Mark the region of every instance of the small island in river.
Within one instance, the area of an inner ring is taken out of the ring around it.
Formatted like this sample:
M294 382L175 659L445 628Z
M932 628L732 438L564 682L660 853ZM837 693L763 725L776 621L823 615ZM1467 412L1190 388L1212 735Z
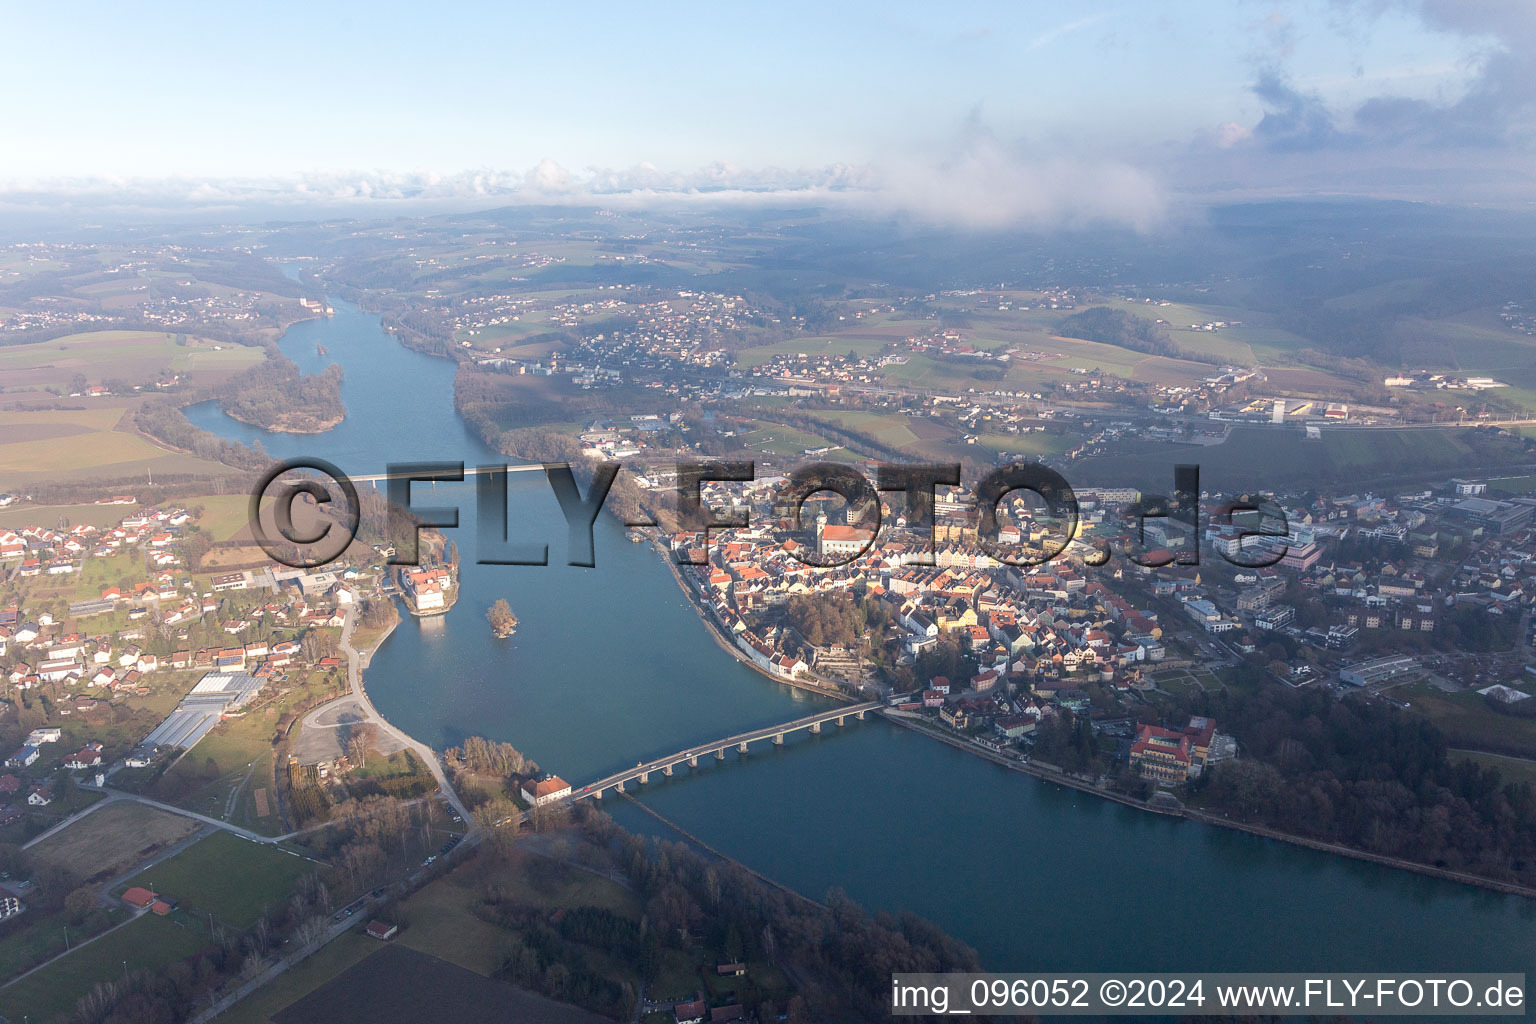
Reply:
M500 639L505 639L513 633L518 624L518 620L505 599L498 599L489 609L486 616L492 627L494 635Z

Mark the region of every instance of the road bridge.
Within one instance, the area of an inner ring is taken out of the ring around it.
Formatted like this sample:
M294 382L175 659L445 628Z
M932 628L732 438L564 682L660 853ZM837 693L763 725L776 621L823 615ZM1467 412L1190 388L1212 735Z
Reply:
M498 471L504 468L508 473L533 472L544 472L543 464L518 464L505 466L465 466L464 477L468 478ZM370 482L376 483L394 478L405 479L405 474L391 474L387 472L374 474L350 476L351 480L356 483ZM417 482L424 483L432 482L417 477ZM458 482L456 481L439 481L443 482Z
M799 731L821 732L824 725L830 722L842 727L848 718L864 719L867 713L885 706L881 700L843 706L800 718L786 723L758 729L687 748L667 756L638 764L633 768L615 773L573 792L570 799L601 798L603 793L609 790L624 792L626 785L633 782L648 783L653 773L671 776L679 766L697 767L700 757L712 757L717 760L724 760L726 751L733 749L740 754L747 754L750 744L767 740L776 745L782 745L786 736Z

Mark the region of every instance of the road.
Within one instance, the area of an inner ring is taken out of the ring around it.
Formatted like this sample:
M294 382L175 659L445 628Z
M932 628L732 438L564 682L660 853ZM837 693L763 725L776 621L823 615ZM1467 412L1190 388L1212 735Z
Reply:
M412 750L433 775L443 796L463 821L467 829L466 839L479 830L472 816L448 780L435 751L392 725L377 712L362 685L361 672L361 655L351 643L359 612L354 604L347 611L342 630L339 646L347 658L350 695L347 699L355 702L364 715L363 720L375 724L381 736L386 735L398 742L401 748Z
M360 655L350 642L358 611L354 607L346 615L340 646L347 656L350 694L339 699L356 705L367 721L374 723L381 734L386 734L403 749L411 749L433 775L442 795L466 825L466 840L478 832L478 826L448 780L434 751L390 724L373 707L361 685ZM110 788L89 786L82 783L79 788L105 793L105 798L64 819L23 844L23 849L30 848L87 816L115 803L131 801L185 817L225 830L257 843L274 845L329 823L274 836L264 835L215 817L136 794Z
M695 758L711 755L726 748L764 740L780 735L809 728L813 725L851 716L858 716L885 706L881 700L840 707L784 723L759 729L684 749L673 754L613 774L572 793L572 799L583 799L612 787Z

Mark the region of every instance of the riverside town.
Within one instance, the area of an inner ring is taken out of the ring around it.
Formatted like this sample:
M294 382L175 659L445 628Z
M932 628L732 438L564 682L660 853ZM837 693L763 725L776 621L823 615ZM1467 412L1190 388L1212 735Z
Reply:
M1531 0L995 2L658 5L295 3L185 6L9 4L0 162L0 1024L869 1024L939 1014L995 1021L1081 1015L1386 1018L1455 990L1427 1016L1517 1017L1536 964L1536 25Z

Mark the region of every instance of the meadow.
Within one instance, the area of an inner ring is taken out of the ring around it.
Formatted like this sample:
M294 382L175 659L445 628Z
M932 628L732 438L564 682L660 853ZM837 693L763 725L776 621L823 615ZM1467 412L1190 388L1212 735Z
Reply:
M7 1019L49 1021L74 1009L77 1000L97 984L135 972L155 972L195 954L209 942L204 928L196 919L180 914L164 917L146 913L0 990L0 1011Z
M67 388L74 377L81 374L92 385L115 379L131 384L151 384L167 370L190 375L196 382L204 382L259 363L264 357L263 349L224 342L213 342L177 333L122 330L77 333L41 342L0 346L0 374L4 375L7 390L50 387Z
M285 902L299 878L319 866L277 847L256 843L221 830L129 881L128 886L141 886L178 902L180 908L212 915L223 924L242 931L253 926L265 908Z
M24 490L30 482L70 479L111 480L148 479L153 473L225 476L238 471L216 462L165 449L133 431L126 421L130 411L121 404L94 404L76 409L0 410L0 490Z
M1474 442L1470 428L1403 428L1389 429L1323 428L1319 440L1307 440L1302 430L1236 426L1222 444L1206 446L1162 444L1136 454L1094 457L1076 461L1066 474L1073 483L1140 487L1150 493L1165 493L1171 486L1175 464L1199 464L1203 488L1228 491L1254 489L1275 491L1297 486L1318 486L1375 479L1406 478L1434 471L1470 471L1500 464L1502 448ZM1522 457L1511 448L1506 454L1511 460Z

